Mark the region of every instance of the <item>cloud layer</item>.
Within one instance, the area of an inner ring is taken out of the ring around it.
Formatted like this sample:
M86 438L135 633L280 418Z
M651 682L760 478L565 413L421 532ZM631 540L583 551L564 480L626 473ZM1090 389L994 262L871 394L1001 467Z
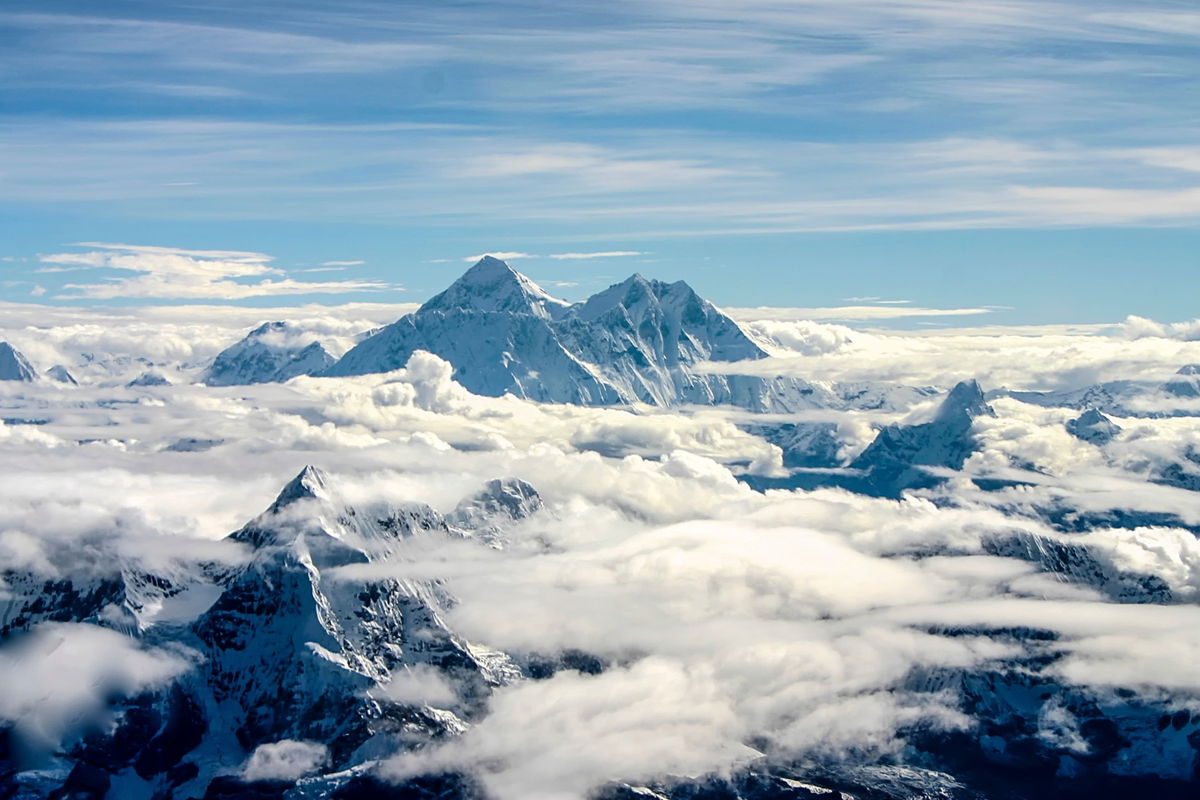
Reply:
M302 282L287 278L280 280L262 278L256 283L240 283L236 278L258 278L265 275L284 275L282 271L268 267L271 256L252 252L183 250L173 248L87 242L77 246L102 248L84 253L63 253L41 256L41 262L52 265L39 271L47 272L103 269L140 273L134 278L114 277L103 283L67 283L59 297L109 300L119 298L162 299L210 299L229 300L282 295L331 294L384 290L392 287L379 282L348 281L336 282Z
M979 450L941 491L887 501L836 490L754 492L737 475L780 475L781 450L742 429L752 416L726 409L597 409L474 396L452 381L448 363L420 353L401 371L348 379L296 378L286 384L211 388L191 383L215 352L261 321L253 311L190 307L44 316L39 329L14 316L2 334L28 352L40 371L53 361L78 372L79 387L46 381L0 386L5 422L0 425L0 561L47 576L178 569L190 559L237 565L245 553L217 542L266 507L285 481L311 462L330 470L348 502L426 502L445 512L491 477L514 476L531 482L546 500L547 512L510 527L504 550L429 537L399 545L394 559L330 572L328 581L385 577L438 583L456 598L446 624L477 645L527 655L583 651L606 666L597 675L570 669L496 690L486 714L460 736L419 750L396 748L380 754L391 776L468 769L499 799L583 797L603 783L725 771L767 754L837 764L908 758L911 731L974 731L955 687L1032 668L1052 695L1035 735L1083 753L1089 746L1069 698L1085 698L1132 725L1200 706L1196 674L1200 549L1187 525L1200 525L1200 494L1152 480L1200 449L1200 417L1116 417L1121 431L1103 448L1071 436L1065 427L1080 411L995 398L995 414L974 423ZM987 380L1053 388L1103 378L1159 380L1200 355L1168 326L1130 321L1125 329L965 330L903 334L856 330L810 321L765 319L751 326L776 349L767 367L834 381L885 375L944 388L968 367ZM120 633L89 626L49 626L25 646L0 648L5 684L32 687L0 702L0 717L25 726L44 750L105 719L94 685L132 694L187 673L189 656L143 647ZM320 770L330 756L321 742L280 741L239 756L228 768L248 779L296 779ZM398 312L393 306L292 309L289 318L328 338L348 340ZM925 399L906 409L752 418L756 423L832 422L869 439L881 424L927 420L936 404ZM451 680L433 669L397 670L381 696L440 710L456 702ZM1161 514L1157 522L1123 527L1100 521L1079 533L1051 523L1053 508L1100 515L1115 510ZM1147 733L1129 755L1172 776L1190 769L1165 738ZM139 625L184 620L198 598L142 608ZM172 376L171 387L127 387L126 379L147 367L141 357ZM210 449L190 452L168 449L185 436L212 440ZM1024 641L1003 632L1019 628L1049 630L1056 638ZM973 479L1015 478L1014 485L984 492Z

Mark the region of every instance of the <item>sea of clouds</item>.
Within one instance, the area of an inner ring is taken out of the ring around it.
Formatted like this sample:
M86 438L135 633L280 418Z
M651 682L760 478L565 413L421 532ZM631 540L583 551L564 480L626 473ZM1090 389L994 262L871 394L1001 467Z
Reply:
M599 676L571 671L498 690L483 721L442 746L390 755L386 768L393 777L459 768L476 773L498 800L581 797L607 781L725 772L768 753L860 762L905 756L904 730L965 730L972 725L950 693L914 683L914 676L987 669L1036 654L1034 644L988 635L988 630L1021 627L1053 631L1059 650L1048 675L1111 707L1127 701L1126 690L1165 706L1200 712L1200 546L1192 532L1172 524L1063 534L1031 512L1036 508L1138 509L1200 526L1200 493L1147 481L1200 446L1200 416L1116 418L1122 433L1104 450L1068 435L1064 424L1079 413L997 397L974 429L980 449L944 487L892 501L835 490L755 492L737 475L783 475L781 449L741 429L749 415L728 409L596 409L474 396L452 381L450 365L425 353L394 373L339 379L301 377L284 384L211 388L195 383L214 356L263 321L288 318L336 353L407 307L360 305L263 310L207 307L92 309L4 306L0 334L42 371L65 364L80 383L0 383L0 564L55 577L137 563L160 571L194 558L236 563L245 553L221 539L268 506L282 485L309 463L330 472L348 501L420 501L446 512L488 478L516 476L538 488L549 510L513 530L503 551L470 542L416 542L387 562L343 568L347 580L368 574L441 580L457 600L448 624L467 639L502 651L586 651L612 665ZM765 318L743 323L772 346L772 358L751 365L755 371L824 380L871 380L942 387L976 376L986 389L1064 389L1106 380L1162 381L1200 356L1193 325L1169 326L1137 319L1106 327L986 328L903 332ZM103 710L102 698L164 684L193 666L191 653L155 649L93 625L55 625L0 651L0 719L22 727L31 746L54 750ZM997 550L988 543L1016 536L1084 545L1106 576L1157 576L1170 590L1170 603L1121 603L1113 593ZM939 399L896 412L812 412L793 419L835 421L852 454L884 424L928 420ZM317 769L327 755L317 743L281 743L249 756L243 775L295 777ZM396 696L436 706L450 695L436 673L397 679ZM1039 736L1088 748L1066 708L1043 719ZM985 493L969 477L1016 475L1020 484ZM127 386L147 369L168 378L170 386ZM1161 751L1163 771L1191 769L1182 756ZM191 450L171 446L191 438L205 443ZM942 636L946 628L980 633Z

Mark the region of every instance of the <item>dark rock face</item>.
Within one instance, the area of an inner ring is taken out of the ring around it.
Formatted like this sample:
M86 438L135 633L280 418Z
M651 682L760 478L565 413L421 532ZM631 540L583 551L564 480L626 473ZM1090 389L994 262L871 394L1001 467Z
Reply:
M80 579L62 578L49 580L27 572L6 570L2 575L9 596L0 609L4 609L0 621L0 641L14 633L25 631L42 622L88 622L99 624L107 608L120 608L126 597L126 585L119 575Z
M482 788L467 776L452 773L416 777L397 784L386 781L370 775L357 776L331 794L331 800L487 800Z
M1066 430L1080 440L1102 447L1110 442L1122 429L1097 409L1088 409L1079 418L1066 422Z
M128 388L147 387L155 387L170 386L171 382L165 377L158 373L151 371L146 371L127 384Z
M971 431L976 417L983 415L994 416L994 411L985 403L983 391L975 380L958 383L950 392L931 421L911 426L890 425L879 432L875 439L846 469L795 473L788 478L774 479L748 475L740 478L757 489L838 487L873 496L897 498L906 490L929 488L939 485L943 480L925 468L961 469L966 460L977 448Z
M785 423L781 424L754 424L742 426L745 431L780 447L783 452L783 466L787 468L831 468L839 466L840 443L837 438L837 425L832 423Z

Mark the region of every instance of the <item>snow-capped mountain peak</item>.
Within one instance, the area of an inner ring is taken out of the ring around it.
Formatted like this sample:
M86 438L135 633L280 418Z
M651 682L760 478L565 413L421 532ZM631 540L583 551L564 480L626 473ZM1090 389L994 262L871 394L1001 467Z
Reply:
M739 327L712 304L702 298L685 282L666 283L636 275L599 293L571 309L571 316L611 331L623 332L640 341L641 349L660 350L666 365L686 364L701 360L732 361L762 358L766 355Z
M1178 370L1161 388L1165 393L1182 398L1191 398L1200 397L1200 365L1188 364Z
M38 375L28 360L8 342L0 342L0 380L29 382L35 380Z
M936 413L935 421L945 421L961 418L965 416L971 418L978 416L995 416L995 411L985 402L985 394L977 380L969 379L956 384L951 390Z
M484 256L448 288L429 300L421 307L420 312L445 311L456 309L492 312L526 313L550 319L556 319L562 316L569 304L550 295L536 283L510 266L505 261L489 256Z
M1120 433L1122 429L1096 408L1087 409L1079 418L1066 422L1066 430L1078 439L1088 442L1100 447L1104 446Z
M402 369L419 349L450 362L455 380L472 393L493 397L508 394L536 401L598 406L635 403L668 406L685 404L732 405L756 411L792 412L812 408L881 407L890 401L864 385L843 387L854 397L798 378L729 374L708 365L761 359L767 355L732 318L704 299L685 282L667 283L634 275L580 303L568 306L498 259L486 257L424 306L359 343L320 376L341 377Z
M302 499L315 499L323 502L332 503L333 497L329 487L328 475L321 470L311 465L306 465L304 469L283 488L270 508L270 513L278 513L288 506Z
M300 328L285 321L265 322L244 338L220 353L204 375L203 382L210 386L220 386L278 382L284 382L296 376L313 374L331 366L336 361L318 341L314 341Z

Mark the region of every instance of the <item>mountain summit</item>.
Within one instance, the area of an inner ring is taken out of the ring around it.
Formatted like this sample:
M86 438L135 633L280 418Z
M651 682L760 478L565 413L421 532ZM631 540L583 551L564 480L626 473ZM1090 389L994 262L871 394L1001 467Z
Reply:
M574 306L550 296L540 286L502 261L488 255L422 307L359 344L323 375L348 376L401 369L415 350L426 350L452 363L456 380L473 393L488 396L510 394L539 401L597 405L640 402L662 406L684 403L724 403L753 407L763 405L769 392L762 377L713 374L692 369L702 361L729 362L761 358L767 355L731 319L681 281L669 284L636 275Z
M449 311L453 309L530 314L549 319L559 319L570 305L566 302L552 297L541 287L526 276L516 271L504 261L490 256L485 256L448 288L425 303L417 312Z
M0 380L31 382L38 376L29 361L16 349L6 342L0 342Z

